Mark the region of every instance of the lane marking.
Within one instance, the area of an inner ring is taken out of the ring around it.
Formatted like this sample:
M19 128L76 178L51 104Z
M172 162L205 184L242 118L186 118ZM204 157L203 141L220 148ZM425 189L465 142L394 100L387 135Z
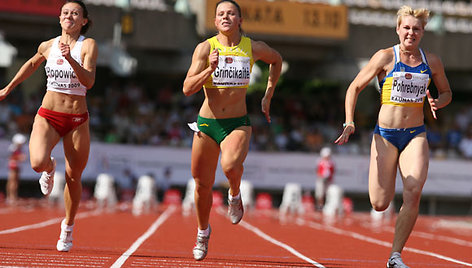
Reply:
M462 246L472 247L472 242L465 240L448 236L433 234L425 232L419 231L415 231L410 235L413 236L431 240L435 240L447 242L454 244L456 244ZM383 230L387 232L394 233L394 228L390 227L383 227Z
M6 208L1 208L0 210L0 214L5 214L9 213L13 211L13 209L9 207L4 207Z
M216 266L221 267L229 267L233 268L240 267L244 268L253 267L283 268L289 267L288 265L284 265L272 263L264 264L266 263L249 263L244 261L240 262L234 261L226 261L210 259L207 260L203 263L199 263L193 260L163 259L159 259L150 260L146 259L140 260L133 259L133 262L129 265L132 267L195 267L212 267ZM294 265L294 267L299 267L299 265Z
M258 228L250 224L243 220L238 224L241 226L245 228L250 231L251 231L265 240L274 244L288 251L297 257L311 264L316 267L321 268L326 268L323 265L307 257L288 245L273 238L262 231ZM224 210L220 207L217 211L220 215L225 216Z
M383 241L373 238L357 233L350 231L348 231L334 227L311 222L306 223L304 219L297 219L297 224L304 226L308 226L314 229L325 231L329 231L340 235L349 236L355 238L359 240L368 242L387 247L391 248L392 244L391 243ZM428 251L408 247L404 247L404 251L408 251L424 255L429 256L459 264L467 266L472 267L472 263L465 262L449 257L443 255Z
M103 267L107 262L111 260L111 257L101 257L81 255L74 255L52 254L30 253L20 253L0 252L0 267L17 267L22 266L29 267L33 266L38 267L54 266L55 267Z
M65 218L63 217L60 217L56 218L45 221L39 223L22 226L4 230L0 231L0 235L5 234L7 234L19 232L33 229L37 229L41 228L58 223L59 223ZM100 214L100 211L94 210L93 211L81 212L76 215L76 219L87 218L85 217L94 216Z
M115 262L111 267L112 268L118 268L122 266L126 261L141 245L143 243L158 229L160 225L166 221L172 213L176 210L176 206L169 206L156 220L143 235L142 235L132 244L130 248L123 253Z

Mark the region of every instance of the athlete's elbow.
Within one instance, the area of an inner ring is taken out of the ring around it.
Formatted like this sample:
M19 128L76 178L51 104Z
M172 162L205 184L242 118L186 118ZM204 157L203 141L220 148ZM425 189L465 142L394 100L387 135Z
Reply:
M274 59L272 63L274 65L281 69L283 61L282 57L278 52L274 50L274 55L273 59Z
M184 95L187 96L191 96L193 94L193 90L192 89L187 87L186 88L185 84L182 90Z
M185 96L190 96L192 95L198 91L198 85L185 81L184 80L183 88L182 90Z
M91 89L93 86L95 81L89 81L91 82L87 82L83 84L87 89Z

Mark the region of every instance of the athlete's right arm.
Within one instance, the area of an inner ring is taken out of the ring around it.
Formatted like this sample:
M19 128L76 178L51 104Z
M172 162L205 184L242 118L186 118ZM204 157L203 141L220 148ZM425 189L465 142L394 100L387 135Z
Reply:
M183 93L187 96L189 96L201 90L201 89L207 80L216 68L218 64L218 59L219 53L216 49L210 53L211 47L207 40L197 45L197 46L192 57L192 62L185 79L183 85ZM207 61L211 62L208 66Z
M355 131L354 120L354 113L357 100L359 94L368 84L372 79L382 72L385 68L392 60L392 52L387 49L381 49L374 54L366 66L361 69L361 70L355 78L351 83L347 90L345 100L345 121L346 125L341 136L334 142L340 145L348 142L349 136Z
M41 64L46 58L44 54L48 49L51 45L51 41L46 41L41 43L35 55L34 55L26 62L22 66L8 85L0 91L0 100L3 100L13 89L30 76L36 71Z

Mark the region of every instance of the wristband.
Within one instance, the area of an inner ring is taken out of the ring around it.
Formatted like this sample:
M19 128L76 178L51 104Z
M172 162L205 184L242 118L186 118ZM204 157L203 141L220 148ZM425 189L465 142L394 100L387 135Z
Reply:
M355 125L354 121L350 121L352 122L343 123L343 128L344 128L349 125L351 125L355 126Z

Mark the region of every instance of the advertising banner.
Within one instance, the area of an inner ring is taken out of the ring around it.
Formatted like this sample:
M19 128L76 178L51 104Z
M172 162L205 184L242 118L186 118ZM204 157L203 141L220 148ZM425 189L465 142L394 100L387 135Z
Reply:
M21 13L40 15L53 16L60 16L60 9L65 2L64 0L0 0L0 11L6 12Z
M346 40L348 37L348 8L342 4L337 6L315 3L306 3L283 1L270 2L264 1L238 0L238 3L241 7L243 19L242 27L244 32L288 36L299 36ZM206 15L206 26L209 31L215 31L214 21L216 4L219 0L207 0Z
M149 174L153 176L158 180L162 180L165 174L169 176L170 184L184 186L191 177L191 148L182 148L109 144L96 142L91 144L91 149L88 163L83 175L83 181L95 181L99 173L107 173L115 177L117 181L124 180L126 171L130 171L137 177ZM250 151L244 164L245 169L242 179L250 181L258 189L282 190L287 182L299 183L304 190L313 190L315 186L316 174L316 165L319 158L319 154L309 153L255 152ZM472 196L472 166L468 160L432 160L429 165L428 178L423 190L423 195L447 196L468 197ZM365 155L347 155L335 154L333 158L335 165L334 183L342 187L345 192L367 194L368 188L369 156ZM0 173L0 179L6 179L8 171L7 167L9 141L0 141ZM32 170L28 158L23 164L21 168L20 180L38 180L41 175ZM52 154L57 160L56 171L64 171L65 162L62 144L57 144ZM227 185L227 180L219 164L216 174L215 185ZM404 184L397 173L396 189L397 193L401 193ZM26 154L28 148L25 145Z

